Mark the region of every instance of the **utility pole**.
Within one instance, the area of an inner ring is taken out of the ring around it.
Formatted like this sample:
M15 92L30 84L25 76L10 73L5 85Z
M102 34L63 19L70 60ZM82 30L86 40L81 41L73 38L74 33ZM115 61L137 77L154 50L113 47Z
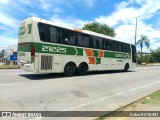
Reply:
M137 18L141 16L136 16L138 17L133 17L136 18L136 22L135 33L135 45L136 47L136 43L137 33Z

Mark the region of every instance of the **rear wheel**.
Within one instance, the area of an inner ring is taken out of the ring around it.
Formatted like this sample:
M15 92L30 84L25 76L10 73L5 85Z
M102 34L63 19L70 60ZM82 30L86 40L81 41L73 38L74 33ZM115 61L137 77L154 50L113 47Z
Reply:
M81 63L78 68L78 74L81 75L85 75L86 74L88 69L88 65L85 63Z
M67 63L65 66L64 70L64 74L67 76L73 76L75 74L76 70L76 65L73 63Z
M129 68L129 64L126 64L124 68L124 72L127 72Z

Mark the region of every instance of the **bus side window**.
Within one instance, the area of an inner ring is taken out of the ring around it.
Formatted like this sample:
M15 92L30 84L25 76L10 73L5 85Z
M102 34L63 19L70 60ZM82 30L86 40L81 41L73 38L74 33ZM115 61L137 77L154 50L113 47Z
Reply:
M115 42L115 51L118 51L118 44L119 43Z
M107 50L112 50L112 41L108 40L104 40L104 49Z
M84 42L84 46L86 47L90 47L90 40L88 36L83 36Z
M71 45L76 45L76 34L74 32L70 32L69 35L69 40Z
M125 52L125 48L124 43L120 43L121 47L121 52Z
M80 34L77 35L78 42L78 46L83 46L83 40L84 42L82 35Z
M99 49L103 49L104 47L103 46L103 42L102 38L98 38L99 44Z
M93 48L94 48L98 49L99 47L99 40L95 37L93 37Z
M69 38L67 37L65 37L64 42L66 44L70 44Z
M42 23L40 23L38 24L39 34L40 40L45 42L49 42L50 40L50 31L49 26Z
M56 33L57 43L62 43L62 30L59 28L58 28Z
M122 52L122 43L118 42L115 42L115 51Z
M62 35L63 34L62 44L75 45L76 45L76 34L73 32L69 30L65 30L64 28Z
M56 28L54 27L50 27L50 42L52 42L56 43L57 42L56 39Z
M130 45L126 44L125 45L125 52L130 53Z
M40 36L40 40L44 41L45 39L45 32L39 32Z
M93 38L90 36L89 35L90 41L90 47L93 48Z

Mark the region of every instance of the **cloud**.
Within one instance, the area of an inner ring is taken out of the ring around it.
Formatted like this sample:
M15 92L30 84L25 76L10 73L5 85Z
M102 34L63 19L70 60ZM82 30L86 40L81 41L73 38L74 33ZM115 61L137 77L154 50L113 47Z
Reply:
M10 0L0 0L0 4L8 4Z
M84 3L86 3L86 4L88 7L93 7L95 5L96 0L82 0L82 1L84 1ZM81 0L80 0L81 1Z
M59 15L54 15L51 17L51 21L62 26L67 27L73 28L77 28L81 29L84 24L89 23L87 22L89 21L85 20L78 19L71 17L60 18Z
M0 41L1 45L0 43L0 49L2 49L8 47L8 45L17 45L18 41L17 38L4 36L0 36Z
M136 22L134 17L140 15L140 16L138 19L137 40L139 39L141 34L144 35L148 36L148 37L151 41L151 47L153 48L157 47L157 41L160 41L160 30L159 30L152 25L151 23L147 23L146 20L149 20L157 14L160 9L159 0L145 0L147 1L141 0L130 0L128 1L123 1L120 3L115 5L116 8L114 12L109 15L105 16L100 16L96 18L95 19L96 22L104 23L114 28L116 33L117 34L115 38L118 40L126 42L133 43L134 45L135 37L135 24ZM139 4L139 7L136 7L132 5L135 4Z
M17 28L17 26L19 22L19 21L11 16L9 16L9 15L4 13L0 11L0 23L3 25L13 28Z
M77 15L77 6L78 4L80 10L82 14L86 9L94 8L100 2L97 0L18 0L14 1L8 0L0 0L0 33L1 31L0 39L6 41L5 44L9 44L11 40L13 44L17 42L15 35L17 31L19 23L19 19L25 18L31 16L36 16L44 18L49 19L55 23L59 24L62 26L67 26L73 28L82 28L83 24L89 23L90 20L84 19L79 19L79 15ZM104 23L114 28L117 35L114 37L118 40L131 43L134 43L135 38L135 18L133 17L140 15L138 19L137 40L139 39L141 34L147 36L151 41L151 48L155 48L159 45L160 37L160 22L159 18L160 8L159 0L123 0L113 6L115 7L111 13L106 15L100 15L95 18L91 18L92 20L97 22ZM8 31L14 31L14 33L6 32ZM154 22L149 22L154 18ZM13 15L13 9L15 13ZM155 21L155 16L157 18ZM18 11L18 14L15 12ZM76 12L76 16L74 12ZM6 40L6 39L10 39L10 40ZM3 31L3 36L2 34Z
M55 7L53 10L54 13L59 14L63 12L62 8L58 7Z
M0 30L8 30L8 28L6 27L0 26Z

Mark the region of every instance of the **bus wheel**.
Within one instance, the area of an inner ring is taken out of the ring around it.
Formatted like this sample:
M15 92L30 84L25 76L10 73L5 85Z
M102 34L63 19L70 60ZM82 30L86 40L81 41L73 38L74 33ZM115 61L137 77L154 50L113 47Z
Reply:
M87 73L88 67L87 63L81 63L78 68L78 74L81 75L85 75Z
M64 74L67 76L73 76L75 74L76 70L76 65L73 63L67 63L65 66L64 70Z
M127 63L124 68L124 72L127 72L129 68L129 64Z

